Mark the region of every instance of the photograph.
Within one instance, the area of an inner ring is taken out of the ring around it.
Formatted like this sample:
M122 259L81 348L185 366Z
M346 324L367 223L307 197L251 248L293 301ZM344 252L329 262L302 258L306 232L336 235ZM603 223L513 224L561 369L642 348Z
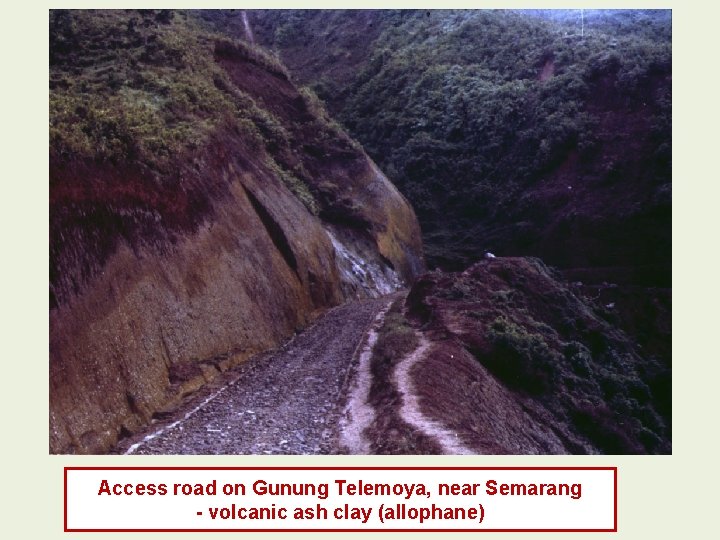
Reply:
M49 65L49 455L672 455L672 344L672 9L49 9Z

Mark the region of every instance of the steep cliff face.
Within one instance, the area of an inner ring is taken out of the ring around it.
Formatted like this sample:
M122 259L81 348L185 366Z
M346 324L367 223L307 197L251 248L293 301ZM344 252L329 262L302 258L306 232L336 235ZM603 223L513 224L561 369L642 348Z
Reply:
M258 49L204 33L187 14L164 12L55 12L51 12L50 173L50 447L51 453L102 452L220 372L258 352L273 347L309 322L314 314L349 297L379 295L405 285L423 266L419 228L411 207L358 146L328 118L312 94L296 88L281 65Z

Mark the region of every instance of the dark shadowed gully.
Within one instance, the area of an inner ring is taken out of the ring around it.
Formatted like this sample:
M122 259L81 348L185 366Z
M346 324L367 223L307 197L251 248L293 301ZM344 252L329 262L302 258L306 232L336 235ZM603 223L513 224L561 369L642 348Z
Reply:
M263 354L226 373L224 378L206 389L168 417L156 422L145 431L121 442L115 451L119 453L152 454L317 454L338 453L337 428L349 380L348 375L359 344L379 311L388 304L387 298L345 304L326 313L310 328L276 351Z

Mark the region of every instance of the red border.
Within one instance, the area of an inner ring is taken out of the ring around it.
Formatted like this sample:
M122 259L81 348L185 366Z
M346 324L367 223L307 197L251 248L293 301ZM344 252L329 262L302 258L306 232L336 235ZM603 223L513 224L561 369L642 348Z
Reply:
M201 467L159 467L139 466L89 467L64 467L64 532L209 532L269 532L273 533L284 532L290 533L303 532L481 532L618 532L618 467L535 467L531 466L467 467ZM67 486L68 474L69 470L234 470L252 471L257 470L393 470L465 470L471 471L494 470L609 470L614 472L614 525L612 529L458 529L430 529L426 528L404 529L248 529L68 529L67 522Z

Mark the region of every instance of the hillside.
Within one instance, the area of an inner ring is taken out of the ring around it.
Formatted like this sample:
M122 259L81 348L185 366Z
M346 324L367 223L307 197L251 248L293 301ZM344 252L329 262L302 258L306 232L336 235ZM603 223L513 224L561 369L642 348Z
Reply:
M671 276L671 22L670 11L586 10L582 28L579 10L490 11L486 10L364 11L248 11L256 40L279 53L297 79L312 86L336 116L413 204L421 223L429 266L461 271L488 250L501 255L533 255L567 271L567 276L592 283L607 281L640 286L670 286ZM206 22L221 30L239 35L232 14L204 14Z
M586 296L582 288L567 283L536 258L507 258L484 259L461 273L431 272L419 277L411 289L377 299L348 302L323 314L310 328L280 348L234 368L175 411L165 414L145 430L123 441L112 451L125 454L451 454L662 454L671 452L671 366L663 364L652 350L641 346L618 328L614 312L604 304Z
M50 451L59 453L100 452L149 423L155 415L173 408L180 399L239 362L276 345L309 323L320 311L351 298L382 295L403 286L424 269L420 233L412 208L361 149L326 113L313 93L297 87L277 59L259 49L207 30L184 11L55 11L50 12Z
M411 289L403 311L406 325L416 330L428 344L424 358L414 370L414 382L424 414L441 423L476 453L654 454L671 452L671 365L650 348L641 346L618 326L617 315L611 306L587 296L582 288L568 283L537 259L508 257L482 260L461 273L431 272L419 279Z
M651 10L54 10L50 11L49 184L50 453L279 453L472 454L483 453L664 454L672 451L672 121L671 13Z

